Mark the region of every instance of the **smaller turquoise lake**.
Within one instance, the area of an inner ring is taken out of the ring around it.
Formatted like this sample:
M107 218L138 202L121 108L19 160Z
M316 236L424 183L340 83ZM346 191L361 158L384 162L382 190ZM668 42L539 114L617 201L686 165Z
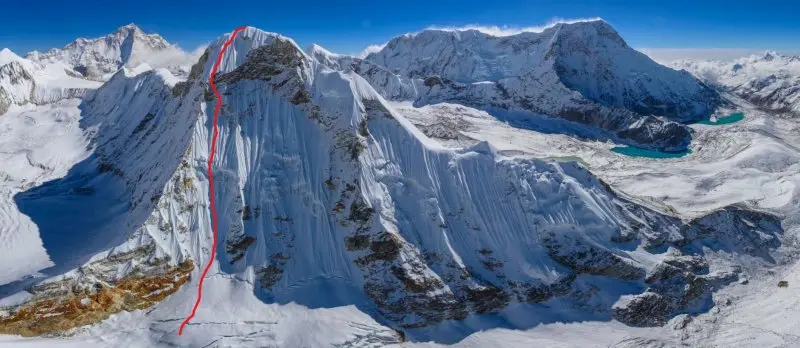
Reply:
M689 150L678 152L664 152L655 150L651 150L628 146L619 146L611 149L613 152L632 157L639 157L660 159L673 158L678 158L683 157L691 153L691 150ZM735 123L743 120L745 116L743 112L736 112L727 116L719 118L716 121L706 120L698 122L698 124L709 125L723 125Z
M728 116L719 118L716 121L706 120L698 122L699 124L708 125L723 125L735 123L740 121L744 119L744 112L736 112Z
M657 158L661 159L666 158L679 158L691 153L691 150L688 150L680 152L664 152L655 150L651 150L628 146L619 146L611 149L611 151L624 155L632 157L636 157Z

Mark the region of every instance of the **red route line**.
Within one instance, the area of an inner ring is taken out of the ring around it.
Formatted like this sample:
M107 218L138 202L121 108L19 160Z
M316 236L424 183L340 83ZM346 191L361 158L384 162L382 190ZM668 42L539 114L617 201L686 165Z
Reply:
M222 105L222 98L214 83L214 78L219 68L223 56L225 52L240 31L244 30L247 26L242 26L235 29L229 38L222 47L210 74L209 80L209 84L218 102L215 107L213 118L213 133L207 171L209 179L210 206L212 217L212 225L213 239L210 258L203 271L199 281L197 298L191 312L181 324L178 333L179 337L182 334L185 327L195 315L201 301L203 282L213 263L217 246L217 214L215 206L215 196L212 166L216 149L216 142L218 135L218 128L217 124L218 118Z

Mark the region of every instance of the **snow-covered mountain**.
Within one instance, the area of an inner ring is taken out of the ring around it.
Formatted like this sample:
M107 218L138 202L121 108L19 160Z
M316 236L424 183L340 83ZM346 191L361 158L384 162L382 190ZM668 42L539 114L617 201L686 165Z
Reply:
M731 61L707 61L681 60L673 62L672 66L678 69L685 69L709 84L736 95L758 106L764 110L782 114L800 115L800 57L783 55L778 53L769 51L761 55L755 55Z
M133 68L142 63L147 63L151 66L169 68L174 72L180 72L187 64L191 65L188 59L196 59L179 48L169 43L158 34L147 34L132 22L103 37L92 39L80 38L62 48L53 48L46 52L40 52L34 51L27 54L26 58L41 65L61 63L69 67L82 76L88 79L101 81L106 79L123 67Z
M449 101L492 111L524 127L538 129L524 113L552 116L589 127L576 133L595 139L610 139L642 147L670 151L685 150L691 139L689 128L681 124L708 118L723 101L715 91L685 72L681 72L659 65L643 54L629 47L611 26L601 20L559 23L539 33L525 32L514 35L498 37L476 30L427 30L394 38L379 51L368 55L365 59L339 56L324 57L324 50L315 46L308 52L336 67L352 69L361 75L386 97L395 100L414 100L419 106ZM570 128L569 124L556 127Z
M176 46L170 44L157 34L146 34L134 24L129 24L102 38L92 39L80 38L60 49L54 48L44 53L33 51L23 58L6 48L0 49L0 115L6 112L11 105L21 105L30 104L41 105L53 103L63 99L80 98L89 90L99 87L102 81L106 80L122 68L139 69L167 68L172 73L179 76L185 75L200 55L196 52L188 53Z
M52 103L65 99L82 97L90 89L97 88L101 83L85 80L71 74L62 66L55 64L44 67L39 66L28 60L20 57L8 49L1 49L0 54L0 115L2 115L13 105L35 104L40 105Z
M41 244L36 225L18 210L13 200L13 195L26 189L62 175L76 162L86 154L84 140L77 122L80 118L79 99L91 90L99 87L101 83L87 80L68 74L68 70L55 64L41 67L26 59L19 57L8 49L1 49L0 54L0 142L0 160L4 165L0 172L0 255L0 264L4 265L0 274L0 285L36 274L40 269L51 266L52 262Z
M481 329L510 325L528 326L555 321L615 320L633 326L661 326L678 314L705 312L714 305L712 292L736 280L753 265L769 266L784 240L780 216L742 204L718 207L690 220L617 191L577 163L504 156L486 141L453 150L426 136L384 98L409 86L419 87L417 72L400 77L371 62L384 56L389 67L395 59L383 52L365 60L333 55L313 46L308 55L288 38L249 27L238 35L222 58L216 83L225 101L219 120L218 152L213 163L220 241L211 273L212 294L241 293L267 303L296 303L313 309L353 306L401 334L370 329L368 336L350 335L304 345L387 343L404 339L452 342ZM189 326L189 337L172 334L193 300L200 270L211 254L211 227L206 170L212 131L210 113L216 103L206 83L227 35L210 45L184 81L164 69L123 69L82 100L80 126L91 145L87 156L75 163L63 177L13 194L17 208L35 223L54 267L42 270L43 277L18 280L0 287L0 334L40 335L96 323L115 313L133 311L147 334L138 344L201 346L219 338L211 331ZM638 82L669 95L671 118L689 120L704 107L659 83ZM265 335L256 342L241 332L225 336L241 345L281 344L280 338ZM626 110L629 92L590 107ZM449 82L456 86L507 86L512 79L504 77L488 84L477 81ZM571 72L554 75L557 58L540 75L570 81ZM426 76L421 85L433 90L447 78ZM492 79L509 72L488 70L468 76ZM577 43L567 37L547 47L559 57L557 46ZM613 89L613 82L585 85L592 91ZM437 73L458 75L461 70L438 67ZM704 86L685 83L699 94L708 93ZM217 303L224 313L235 313L224 300ZM592 100L570 88L574 100ZM665 72L683 83L686 75ZM220 319L207 311L209 325ZM394 39L387 50L405 45ZM394 81L377 84L378 75ZM655 103L638 105L655 111Z

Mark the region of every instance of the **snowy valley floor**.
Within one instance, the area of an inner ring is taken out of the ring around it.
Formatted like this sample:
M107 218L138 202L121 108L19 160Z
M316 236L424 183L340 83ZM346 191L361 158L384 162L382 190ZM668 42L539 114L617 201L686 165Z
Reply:
M741 122L724 126L694 125L696 133L689 155L675 159L654 159L629 157L612 152L613 144L580 141L564 135L542 133L514 128L484 112L458 105L445 104L416 108L404 102L393 105L430 136L439 136L448 145L461 146L476 140L487 140L508 156L535 157L580 162L619 191L653 208L674 213L687 220L732 203L742 202L753 208L771 211L783 216L788 243L779 252L778 266L768 270L755 265L746 271L748 284L735 284L722 289L714 295L715 308L694 318L680 315L663 328L638 329L612 322L593 322L542 325L523 331L499 329L476 333L456 345L468 347L488 346L500 341L521 346L583 347L594 346L631 347L650 346L667 347L683 345L709 347L790 347L800 345L800 296L792 287L800 282L800 268L797 264L797 238L800 234L800 194L797 190L800 180L800 125L797 120L776 118L747 106L746 102L737 99L737 104L745 106L746 118ZM438 125L461 129L460 134L439 133ZM782 280L788 281L790 288L780 288L776 285Z
M714 209L736 202L747 202L764 209L785 209L793 201L794 191L800 181L800 126L796 120L775 119L754 109L746 109L746 119L738 123L723 126L695 125L695 139L691 147L692 153L681 158L671 159L655 159L630 157L610 151L616 144L582 141L562 134L547 134L513 127L481 111L455 104L444 104L415 108L406 103L395 103L395 107L420 128L427 129L426 135L444 137L443 143L455 146L466 145L476 140L487 141L508 156L547 158L564 161L578 161L618 190L648 202L656 208L673 210L684 218L689 219ZM439 128L431 125L441 125L446 128L456 127L461 129L458 140L452 132L436 133Z
M44 182L64 176L72 166L90 154L87 148L89 142L79 125L80 116L79 99L71 99L41 106L16 106L0 118L0 161L3 165L0 169L0 221L5 222L0 228L0 262L3 266L3 271L0 275L0 284L5 284L52 265L47 253L39 236L37 227L31 219L20 212L13 198L15 194L39 185Z
M776 119L747 108L745 121L725 126L693 126L696 132L691 154L679 159L652 159L627 157L610 151L612 144L582 141L563 135L541 133L513 128L486 113L458 105L442 104L420 108L395 103L393 107L431 136L440 137L445 145L460 146L484 139L508 156L577 160L616 189L656 209L672 212L687 220L732 203L741 202L782 215L788 241L800 235L800 192L800 134L797 120ZM117 314L98 325L77 329L67 337L27 339L0 335L0 347L142 347L163 346L228 347L300 346L307 347L351 347L397 345L405 347L433 347L439 344L421 342L401 343L398 333L377 323L372 317L353 306L311 309L297 304L266 304L256 298L250 282L219 273L206 279L204 302L184 336L177 336L177 327L194 302L196 279L152 309ZM453 345L459 347L515 346L578 347L663 347L682 346L715 347L790 347L800 345L800 297L794 289L800 284L800 269L796 262L796 246L784 242L774 269L746 268L747 284L734 284L714 293L715 309L692 318L682 314L661 328L632 328L616 322L583 322L543 324L524 330L495 328L475 333ZM64 175L70 166L87 156L86 141L77 125L80 115L76 101L63 101L56 105L16 110L0 118L0 155L7 169L0 172L0 212L6 221L16 221L16 226L0 226L19 233L0 233L14 240L0 241L0 264L17 266L2 276L14 277L44 267L50 262L40 240L31 239L36 226L15 208L12 195L24 189ZM514 306L498 314L514 322ZM776 286L779 280L789 281L788 289ZM22 254L27 262L14 261Z

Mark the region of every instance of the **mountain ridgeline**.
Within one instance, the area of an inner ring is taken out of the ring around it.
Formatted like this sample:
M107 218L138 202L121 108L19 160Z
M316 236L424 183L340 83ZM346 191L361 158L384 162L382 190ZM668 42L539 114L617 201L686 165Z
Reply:
M467 333L495 322L489 314L503 311L513 304L530 314L556 321L565 309L585 313L584 318L619 321L634 326L662 325L677 314L707 310L713 290L738 278L738 265L710 266L701 250L708 245L766 263L782 232L778 217L733 205L688 222L637 203L621 195L578 164L503 157L486 141L455 151L426 137L385 100L412 95L418 103L449 101L489 107L541 112L594 126L640 145L672 150L684 146L691 134L677 122L698 119L720 99L691 76L658 66L626 46L605 22L590 23L557 26L543 32L498 38L475 32L429 31L392 40L383 51L361 59L328 54L318 47L308 54L287 38L250 27L239 33L222 58L216 82L225 103L219 118L218 150L213 165L219 223L218 256L211 273L233 274L254 284L256 296L267 302L295 302L311 307L355 305L413 339L450 340L437 334L436 325L449 325ZM157 283L160 299L176 291L191 276L193 285L211 249L211 228L206 171L212 131L210 113L216 103L206 82L227 35L212 43L185 81L178 82L167 70L119 72L84 100L84 128L98 130L93 139L95 155L77 166L73 176L95 183L112 182L117 188L112 199L125 207L94 218L92 234L113 226L116 236L65 261L94 256L87 264L55 263L72 271L32 286L27 300L8 308L0 323L0 332L32 335L57 331L102 319L114 312L158 305L146 292L123 296L97 296L127 291L133 282ZM74 199L38 201L49 191L34 188L16 198L29 205L80 204ZM57 305L90 293L91 306L71 306L67 317ZM95 202L98 196L84 189L82 199ZM28 314L53 312L38 321ZM69 193L70 177L58 183Z
M129 24L119 28L112 33L104 37L93 39L80 38L60 49L54 48L46 52L32 51L25 57L34 62L41 64L56 62L63 62L83 77L94 80L101 80L123 67L143 61L159 51L173 48L159 34L147 34L134 24Z
M708 118L723 101L715 91L686 72L679 72L658 64L645 55L633 49L603 20L558 24L539 33L525 32L514 35L498 37L476 30L429 30L397 37L389 41L384 48L361 59L343 56L326 56L324 49L312 48L309 53L341 69L352 69L364 77L389 100L414 100L417 105L451 102L483 109L522 127L542 128L525 117L532 114L549 116L564 129L575 123L584 127L573 133L582 137L620 142L645 148L667 151L685 151L691 140L691 130L683 124Z
M796 117L800 117L800 60L800 56L791 56L768 51L761 55L755 55L728 62L724 61L698 61L686 59L673 62L671 65L677 69L684 69L691 72L709 84L746 100L763 110L772 114L785 115Z

